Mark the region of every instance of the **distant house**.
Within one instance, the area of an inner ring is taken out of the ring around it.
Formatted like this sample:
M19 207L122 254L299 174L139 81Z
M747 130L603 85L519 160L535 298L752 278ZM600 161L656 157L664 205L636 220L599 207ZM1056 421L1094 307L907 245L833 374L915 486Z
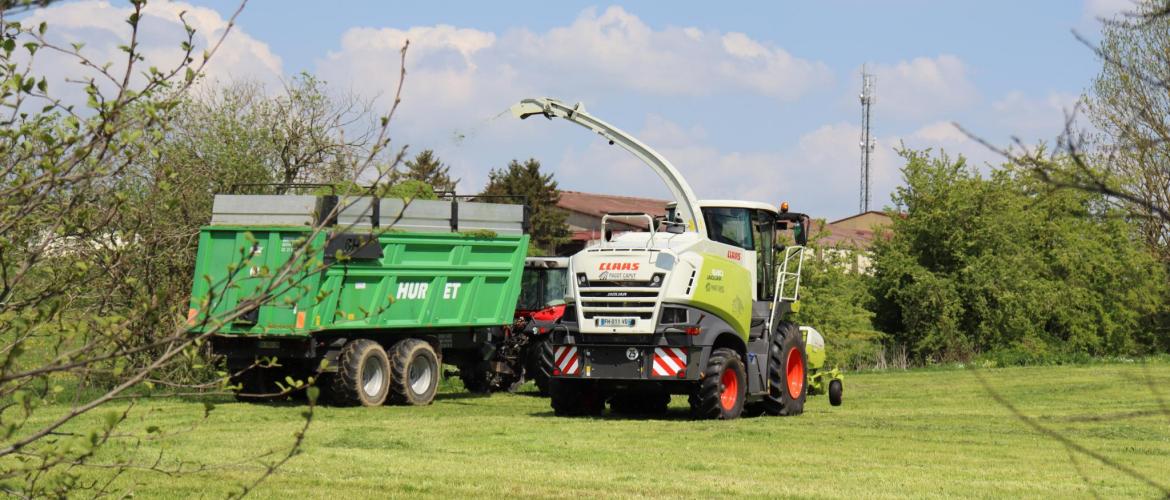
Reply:
M591 241L601 239L601 221L603 216L610 213L631 212L645 213L654 216L665 216L665 208L669 201L656 199L609 195L571 191L562 191L560 200L557 206L568 213L567 223L572 236L569 242L558 247L557 251L558 255L571 255L584 248ZM631 230L647 230L646 221L631 219L611 223L611 229L616 231Z
M828 232L818 242L820 246L830 253L848 257L849 266L852 271L867 274L872 272L871 247L875 238L875 233L878 229L890 226L893 221L886 213L877 211L869 211L845 218L832 222L824 223L818 228Z

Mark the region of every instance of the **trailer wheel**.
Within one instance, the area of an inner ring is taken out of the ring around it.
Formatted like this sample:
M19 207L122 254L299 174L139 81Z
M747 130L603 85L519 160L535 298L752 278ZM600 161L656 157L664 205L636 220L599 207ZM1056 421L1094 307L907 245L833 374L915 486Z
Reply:
M807 395L807 357L804 340L797 326L790 322L783 322L773 334L768 364L769 390L764 400L766 410L770 415L792 416L801 414Z
M831 380L829 386L829 400L832 406L840 406L842 403L842 396L843 388L841 380Z
M728 348L719 348L712 351L703 378L689 399L693 415L697 418L706 419L735 419L741 415L745 404L747 379L744 367L739 355L733 350Z
M330 377L329 392L334 404L345 405L378 406L384 403L388 395L391 379L390 363L385 351L377 342L366 339L355 339L345 344L338 357L338 370Z
M560 416L597 416L603 412L605 404L605 398L595 381L552 378L549 382L550 402L555 415Z
M432 402L437 391L440 368L437 354L428 342L418 339L405 339L395 344L393 349L392 370L393 375L391 385L393 390L390 396L391 401L397 404L427 405Z

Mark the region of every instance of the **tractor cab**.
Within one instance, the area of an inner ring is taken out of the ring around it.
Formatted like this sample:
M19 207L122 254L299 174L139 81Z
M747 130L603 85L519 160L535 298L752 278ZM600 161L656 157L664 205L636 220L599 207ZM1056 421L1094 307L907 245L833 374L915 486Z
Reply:
M516 310L516 319L552 323L561 317L565 308L565 296L568 290L569 257L528 257L526 261L522 279L521 290Z

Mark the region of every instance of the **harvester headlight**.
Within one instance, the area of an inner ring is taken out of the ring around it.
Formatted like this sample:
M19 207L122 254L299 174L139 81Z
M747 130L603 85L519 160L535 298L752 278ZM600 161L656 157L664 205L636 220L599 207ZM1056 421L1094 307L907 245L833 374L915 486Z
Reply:
M580 287L584 287L588 285L588 281L585 273L578 273L577 278L577 285Z
M664 278L664 273L655 273L652 277L650 282L651 286L656 287L661 285Z

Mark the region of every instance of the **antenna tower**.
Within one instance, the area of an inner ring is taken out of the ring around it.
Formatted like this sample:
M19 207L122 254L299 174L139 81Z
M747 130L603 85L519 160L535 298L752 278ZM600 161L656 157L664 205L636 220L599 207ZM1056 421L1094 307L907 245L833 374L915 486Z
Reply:
M859 145L861 150L860 181L860 192L859 213L869 212L870 198L870 159L876 143L871 136L871 105L874 100L874 75L867 72L863 65L862 72L862 90L859 96L862 108L862 115L861 136Z

